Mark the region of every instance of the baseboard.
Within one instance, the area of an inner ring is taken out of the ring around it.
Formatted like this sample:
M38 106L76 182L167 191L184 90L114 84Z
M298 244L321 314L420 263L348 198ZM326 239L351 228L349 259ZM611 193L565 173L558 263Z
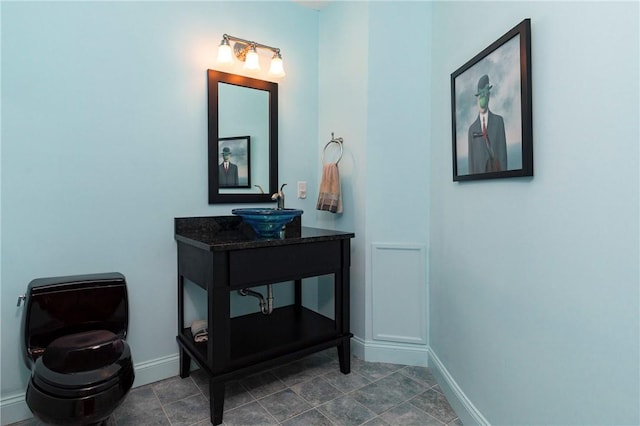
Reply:
M20 392L20 393L0 398L0 424L4 426L13 423L33 417L33 416L25 401L25 392Z
M416 345L374 341L366 341L358 337L353 337L351 347L354 355L366 361L373 362L381 362L406 365L428 367L428 362L429 354L427 345Z
M179 371L179 354L174 354L133 365L136 375L133 387L138 387L178 375ZM13 423L32 418L33 416L26 403L25 398L25 393L21 392L10 396L0 398L0 424L4 426Z
M175 376L179 374L179 354L175 354L140 363L134 366L136 376L133 386L134 388Z
M450 404L465 426L471 425L490 426L490 424L487 420L468 398L459 386L432 349L429 347L429 366L431 371Z

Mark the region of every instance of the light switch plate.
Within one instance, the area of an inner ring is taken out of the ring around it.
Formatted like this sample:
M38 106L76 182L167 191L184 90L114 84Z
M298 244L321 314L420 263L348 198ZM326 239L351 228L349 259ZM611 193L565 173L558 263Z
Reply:
M305 199L307 195L307 185L306 181L298 181L297 184L297 197L300 199Z

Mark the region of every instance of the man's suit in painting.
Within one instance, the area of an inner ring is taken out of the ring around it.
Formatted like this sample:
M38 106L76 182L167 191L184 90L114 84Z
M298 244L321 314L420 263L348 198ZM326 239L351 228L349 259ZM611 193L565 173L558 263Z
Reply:
M219 179L218 183L220 187L229 187L238 186L239 182L238 171L238 166L230 162L226 171L224 167L224 163L219 164Z
M504 122L502 117L493 113L489 110L486 136L483 134L481 120L479 115L469 128L468 137L468 151L469 173L472 174L507 170L507 163L506 140Z

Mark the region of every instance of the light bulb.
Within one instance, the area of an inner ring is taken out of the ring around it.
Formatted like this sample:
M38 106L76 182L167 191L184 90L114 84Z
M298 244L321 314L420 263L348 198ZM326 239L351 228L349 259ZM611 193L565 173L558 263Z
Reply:
M272 58L269 71L269 75L280 78L285 76L286 74L283 67L283 63L282 58L279 52L275 52L273 58Z
M217 60L218 64L231 64L232 62L231 48L227 39L225 37L219 46Z
M244 69L249 70L256 71L260 70L259 57L255 46L251 46L249 50L246 55L245 60Z

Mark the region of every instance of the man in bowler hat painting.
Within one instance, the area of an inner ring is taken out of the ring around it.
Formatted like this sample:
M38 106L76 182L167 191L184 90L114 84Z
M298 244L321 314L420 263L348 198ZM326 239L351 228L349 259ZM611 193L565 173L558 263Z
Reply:
M231 187L238 186L238 169L237 165L230 162L231 156L231 151L229 147L223 147L222 152L223 162L219 164L219 178L218 182L220 187Z
M493 172L507 170L507 162L506 139L504 121L502 116L495 114L489 110L490 93L493 86L490 83L488 75L483 75L478 81L476 97L479 112L477 118L470 127L468 133L468 150L469 174Z

